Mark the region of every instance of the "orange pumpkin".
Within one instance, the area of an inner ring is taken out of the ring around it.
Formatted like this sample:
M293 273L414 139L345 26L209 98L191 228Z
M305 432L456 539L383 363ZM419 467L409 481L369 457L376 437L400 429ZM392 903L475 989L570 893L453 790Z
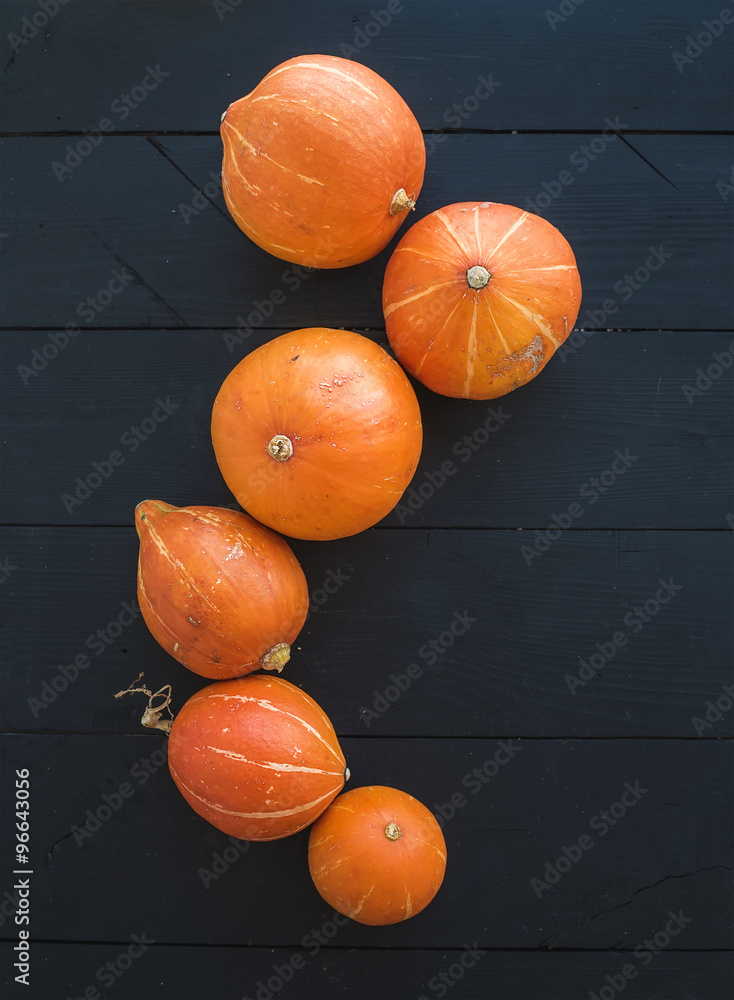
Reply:
M528 382L540 371L573 329L581 299L581 286L573 251L560 232L544 219L512 206L485 202L451 204L422 219L407 232L390 258L384 279L383 303L388 339L402 365L429 388L447 396L481 399L496 398Z
M232 103L222 117L220 130L224 148L222 176L225 201L237 225L259 246L282 260L318 268L344 267L372 258L389 242L419 195L425 168L425 148L419 124L401 97L382 77L359 63L329 55L304 55L279 64L246 96Z
M239 503L258 520L287 535L308 539L333 539L361 532L387 515L399 500L414 474L423 442L420 412L414 390L399 365L377 344L354 332L312 327L285 334L252 351L226 378L214 403L212 422L212 441L222 475Z
M370 925L382 925L400 922L422 911L435 896L443 881L446 864L446 847L439 824L426 807L407 793L386 786L366 786L349 791L334 801L313 826L310 834L308 855L310 872L317 890L330 906L358 922Z
M318 704L301 690L283 679L260 674L211 684L190 697L173 721L168 746L169 768L174 781L189 805L202 817L228 835L247 840L262 841L281 839L306 827L329 805L350 776L332 724Z
M285 540L243 513L217 507L199 506L181 508L149 499L136 507L136 526L140 540L138 572L138 599L145 622L156 640L182 664L201 676L220 679L239 676L260 668L280 671L289 658L290 647L305 622L309 601L307 582L300 566Z

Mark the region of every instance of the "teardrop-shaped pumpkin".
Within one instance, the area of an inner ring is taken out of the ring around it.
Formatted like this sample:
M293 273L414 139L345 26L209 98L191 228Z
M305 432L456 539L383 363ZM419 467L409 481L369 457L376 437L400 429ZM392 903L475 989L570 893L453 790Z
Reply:
M358 533L385 517L398 502L414 473L422 446L421 416L415 393L403 370L380 346L358 334L342 330L311 328L287 333L259 347L241 361L224 382L216 398L212 418L212 437L216 458L225 481L242 507L263 523L287 535L308 539L333 539Z
M225 201L237 225L258 245L280 259L316 268L338 268L365 261L379 252L393 236L418 198L425 170L425 148L420 126L402 98L382 77L360 63L328 55L303 55L276 66L251 93L231 104L222 117L220 129L224 147L222 175Z
M261 667L280 671L289 658L290 647L305 622L309 601L307 582L300 566L286 541L244 513L206 505L180 508L158 501L146 500L136 507L136 526L140 540L138 571L138 598L143 616L153 636L170 654L195 673L215 679L238 677Z
M407 371L436 393L480 400L498 397L528 382L542 369L573 329L581 299L581 285L573 251L561 233L544 219L510 205L468 202L449 205L423 218L406 233L389 260L384 280L383 303L388 338L395 354Z
M168 744L169 771L183 796L197 813L224 833L244 840L263 841L276 840L298 832L316 819L340 791L350 774L331 722L317 703L297 687L280 678L260 674L211 684L189 698L173 721Z
M313 826L310 834L308 856L310 872L318 892L335 910L359 922L370 925L382 925L400 922L422 911L435 896L443 881L446 864L446 846L440 826L430 811L411 795L394 788L383 786L367 786L351 790L335 800Z

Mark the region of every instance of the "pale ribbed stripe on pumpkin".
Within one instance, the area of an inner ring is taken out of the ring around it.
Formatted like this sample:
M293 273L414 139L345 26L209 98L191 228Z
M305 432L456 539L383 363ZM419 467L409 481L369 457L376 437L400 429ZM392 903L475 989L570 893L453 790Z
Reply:
M369 897L375 889L375 885L374 884L361 900L357 907L349 914L351 919L355 919L359 914L363 908L364 904Z
M333 863L327 866L322 865L318 870L319 875L323 876L330 873L340 866L344 862L345 858L337 858Z
M267 241L267 237L254 228L250 222L244 218L241 214L235 207L229 187L225 178L224 185L226 186L229 197L227 201L228 208L233 217L240 227L254 240L260 245ZM269 243L274 248L293 253L294 249L279 244ZM243 177L235 161L233 160L233 165L238 174Z
M379 96L362 82L336 68L308 62L298 62L272 71L267 75L266 79L270 79L284 72L297 68L312 68L322 72L328 72L346 79L349 83L358 87L363 90L376 100L380 100Z
M466 254L467 258L471 258L473 256L472 252L463 241L444 214L438 209L434 214L442 223L451 237L452 237L460 250Z
M417 378L434 345L450 321L454 314L462 304L462 300L460 297L454 306L447 315L440 329L435 333L430 341L426 350L421 360L415 368L413 373Z
M186 785L172 766L171 770L179 784L190 796L210 809L231 817L249 819L278 819L297 815L308 811L335 795L333 789L312 801L290 810L281 810L250 812L246 812L230 810L199 795Z
M431 260L437 263L443 264L451 267L455 267L455 262L442 258L437 257L420 249L413 247L399 245L394 252L395 254L402 253L413 253L425 260Z
M474 210L474 225L476 244L477 260L479 263L482 259L482 255L481 240L479 224L479 205L475 205Z
M432 293L442 288L451 286L456 284L456 279L438 283L420 292L405 298L397 302L390 304L385 310L385 317L389 316L396 310L414 301L419 300Z
M232 142L228 138L229 154L230 162L246 188L252 194L256 194L261 193L261 188L249 181L240 170L237 158ZM227 193L231 196L226 178L225 177L223 182L227 189ZM231 125L227 127L233 131L235 131Z
M322 182L315 178L301 174L275 160L267 153L257 149L248 142L236 128L229 123L225 122L228 128L236 134L240 140L242 147L246 148L252 155L266 159L278 168L299 178L305 182L311 184L316 184L322 187L326 186Z
M499 341L505 353L509 356L513 353L512 352L497 322L491 306L486 298L485 299L486 306L485 311L493 327Z
M464 391L465 395L469 394L471 387L471 382L474 376L475 367L474 363L477 347L476 333L477 323L477 315L478 305L476 300L474 304L467 346L467 377L464 386Z
M507 296L495 288L495 293L519 311L523 315L534 323L537 327L540 333L548 339L554 346L554 348L558 348L561 342L554 337L547 320L541 315L534 312L520 302Z
M210 751L225 756L230 759L239 761L249 765L275 771L308 773L343 776L343 769L340 764L338 772L287 763L262 762L249 759L242 754L209 745L195 748L200 751Z
M296 101L286 98L278 94L268 94L259 96L250 100L250 105L260 101L274 100L278 100L279 104L292 104L319 116L327 118L339 126L340 120L322 110L311 106L306 98L302 101Z
M488 255L490 259L526 220L529 214L526 210L510 227Z
M228 197L227 200L227 206L230 212L242 229L256 241L262 242L268 240L265 236L253 227L251 223L243 217L239 211L235 208L233 199L226 178L224 178L223 185L226 189ZM231 157L231 163L237 173L252 191L253 186L248 184L240 170L235 158ZM288 252L295 252L292 248L276 244L269 244L273 247ZM284 214L291 215L291 213L284 212ZM259 192L261 188L255 188Z
M576 269L575 265L558 264L554 265L548 265L524 268L517 270L502 270L502 276L512 276L517 274L521 274L529 272L562 270L575 271Z
M258 699L247 696L238 695L216 694L210 694L208 698L221 698L227 700L235 700L249 702L255 702L267 710L280 713L298 722L309 732L313 735L326 747L340 764L339 760L330 744L311 725L304 720L282 709L263 699Z
M218 614L222 613L220 611L203 591L197 582L190 574L182 562L174 557L167 548L154 528L148 522L147 529L149 537L159 551L176 570L179 571L181 582L185 581L198 596L214 611Z
M418 837L412 833L411 838L414 842L419 843L424 845L437 853L445 864L447 860L446 854L439 849L435 844L432 844Z

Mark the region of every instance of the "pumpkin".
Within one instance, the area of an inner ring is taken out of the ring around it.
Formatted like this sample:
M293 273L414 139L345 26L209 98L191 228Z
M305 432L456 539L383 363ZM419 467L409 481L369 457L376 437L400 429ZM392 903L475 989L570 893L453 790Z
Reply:
M468 202L449 205L423 218L406 233L389 260L383 285L383 306L388 338L397 357L406 370L438 394L475 399L491 399L507 393L536 376L573 329L581 299L581 286L574 255L566 239L548 221L516 207L501 204Z
M395 506L414 474L422 446L421 416L415 393L402 369L380 346L358 334L342 330L311 328L287 333L254 350L227 376L214 402L211 431L214 449L224 480L242 507L263 523L287 535L307 539L332 539L354 534L378 522Z
M407 793L386 786L367 786L352 790L338 797L316 822L310 831L308 854L310 872L317 890L330 906L358 922L370 925L382 925L400 922L422 911L435 896L443 881L446 864L446 847L439 823L424 805Z
M338 268L365 261L384 248L414 205L422 184L425 166L425 148L420 127L404 100L383 78L363 65L342 58L325 55L303 55L276 66L251 93L231 104L222 116L220 129L224 150L222 178L225 201L236 224L256 244L282 260L317 268Z
M138 573L138 600L148 628L163 648L193 672L209 678L223 679L244 675L260 667L280 671L289 658L290 647L305 622L310 598L304 573L285 540L243 513L211 506L176 507L159 501L147 500L137 506L135 519L140 542Z
M319 705L299 688L278 677L258 674L212 684L192 695L174 719L169 737L168 758L170 772L183 797L199 815L227 835L246 840L276 840L295 833L310 824L331 802L350 776L332 724Z

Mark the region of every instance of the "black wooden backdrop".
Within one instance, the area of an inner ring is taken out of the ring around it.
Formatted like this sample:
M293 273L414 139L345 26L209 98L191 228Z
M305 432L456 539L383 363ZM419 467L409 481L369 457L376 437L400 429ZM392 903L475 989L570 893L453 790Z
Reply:
M731 272L734 159L730 134L734 11L720 2L573 0L373 0L216 0L2 0L3 528L0 562L4 611L1 943L5 997L167 1000L451 997L539 1000L731 998L732 589L731 394L734 348ZM250 244L229 219L220 190L219 114L278 62L311 51L355 57L386 77L408 101L423 128L429 156L416 218L455 200L493 200L532 208L561 229L576 251L585 295L573 338L534 382L493 404L443 399L416 385L426 424L423 458L404 508L367 533L334 543L293 543L312 590L312 611L286 675L324 705L341 737L355 786L388 783L414 793L441 817L450 855L446 880L435 902L418 917L386 929L339 923L309 882L305 833L273 844L233 843L190 811L166 773L164 736L139 728L140 702L112 698L143 670L150 687L173 684L175 709L204 682L165 656L136 612L134 505L143 498L235 506L216 468L208 431L211 401L239 358L285 329L318 324L356 329L384 344L380 281L390 252L346 271L298 272ZM15 876L15 768L31 772L31 876ZM30 878L30 986L16 983L17 942L18 879ZM397 700L393 679L413 663L422 670ZM451 645L445 635L457 613L468 624Z

